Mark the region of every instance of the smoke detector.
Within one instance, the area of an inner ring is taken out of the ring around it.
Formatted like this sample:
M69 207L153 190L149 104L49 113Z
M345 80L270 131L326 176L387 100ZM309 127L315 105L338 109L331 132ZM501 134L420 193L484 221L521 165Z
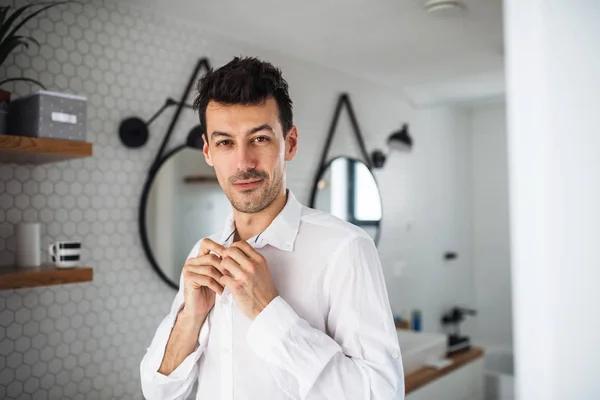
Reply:
M427 0L424 6L425 10L432 15L442 17L456 17L464 15L466 11L467 7L463 0Z

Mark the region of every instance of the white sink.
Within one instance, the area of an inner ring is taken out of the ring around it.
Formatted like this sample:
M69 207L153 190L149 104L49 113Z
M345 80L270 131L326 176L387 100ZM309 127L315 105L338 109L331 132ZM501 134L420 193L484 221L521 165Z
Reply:
M447 344L447 337L445 334L424 332L418 332L402 329L397 330L398 337L404 369L404 374L407 375L424 367L428 361L434 361L446 358Z

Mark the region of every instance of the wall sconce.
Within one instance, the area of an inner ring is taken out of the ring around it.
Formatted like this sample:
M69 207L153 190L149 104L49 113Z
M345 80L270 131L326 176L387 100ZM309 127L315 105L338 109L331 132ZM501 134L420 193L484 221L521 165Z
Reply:
M126 147L137 148L146 144L149 136L149 125L168 108L172 106L178 106L191 109L191 105L179 102L171 98L167 98L162 107L147 121L135 116L124 119L119 126L119 136L122 142ZM202 148L203 143L201 126L197 125L189 132L187 139L187 145L191 147Z
M387 145L390 150L397 150L403 152L407 152L412 150L413 144L413 140L408 131L408 124L404 123L401 129L397 131L391 133L387 140ZM375 168L382 168L386 162L387 156L382 150L376 150L372 152L371 157L372 163Z
M183 108L194 108L185 102L201 70L211 71L211 67L207 58L202 58L198 60L179 102L171 98L167 98L162 107L146 122L138 117L130 117L123 120L119 126L119 136L122 142L126 147L135 148L145 145L148 139L149 133L148 126L167 108L171 106L177 106L159 149L156 154L155 158L148 171L150 178L155 168L159 165L167 144L179 118ZM202 135L203 131L201 126L197 125L189 132L184 146L202 149L203 145L203 140ZM146 229L143 222L144 216L142 212L140 215L140 230ZM143 239L143 246L147 253L150 254L148 243ZM151 257L149 257L152 264L156 264L155 260ZM157 270L161 276L162 272L156 267Z

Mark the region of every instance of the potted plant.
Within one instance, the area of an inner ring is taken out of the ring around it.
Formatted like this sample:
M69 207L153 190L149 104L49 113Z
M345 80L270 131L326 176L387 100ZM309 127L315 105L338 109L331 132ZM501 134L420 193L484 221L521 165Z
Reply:
M63 4L69 3L68 0L63 2L32 4L27 5L14 9L10 6L4 6L0 7L0 66L4 65L9 55L18 49L24 48L27 50L32 43L40 47L39 43L35 38L21 35L17 32L30 20L39 14L50 8ZM0 134L5 133L6 120L11 93L0 88ZM26 81L37 85L44 89L46 88L39 81L26 77L14 77L0 80L0 87L8 82L17 81ZM28 10L37 7L42 7L27 14Z

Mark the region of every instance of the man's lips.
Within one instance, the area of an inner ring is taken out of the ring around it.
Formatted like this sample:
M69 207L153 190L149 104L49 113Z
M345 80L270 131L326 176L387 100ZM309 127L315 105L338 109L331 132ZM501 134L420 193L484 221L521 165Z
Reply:
M262 180L252 180L248 181L235 182L234 186L241 189L247 189L252 188L259 185L261 182L262 184Z

